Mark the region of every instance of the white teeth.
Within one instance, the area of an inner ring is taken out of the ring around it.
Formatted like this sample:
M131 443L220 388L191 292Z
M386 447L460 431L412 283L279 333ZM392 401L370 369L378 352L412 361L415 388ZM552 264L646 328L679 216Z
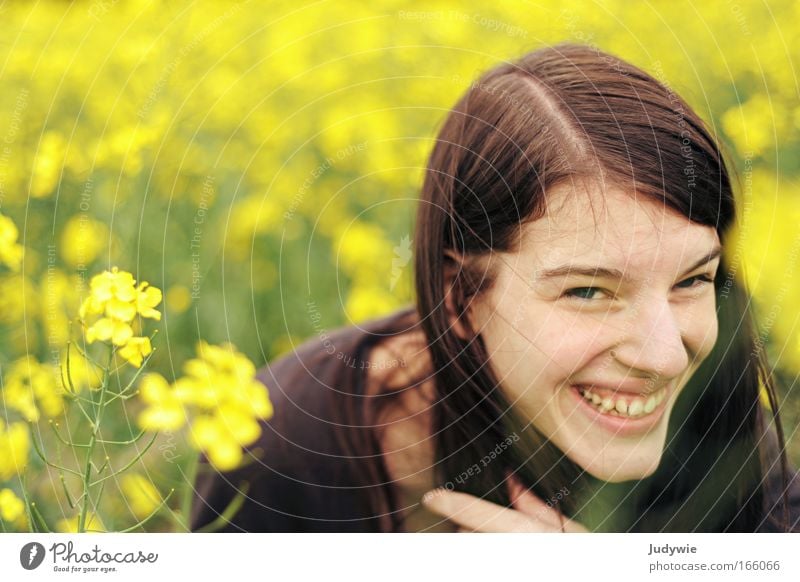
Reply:
M650 414L648 413L652 412L657 404L656 398L655 396L651 396L647 401L644 406L644 412Z
M644 402L640 399L636 399L629 404L628 411L629 416L638 416L643 412L644 408Z
M615 416L622 416L634 418L649 414L664 400L667 395L667 389L664 388L646 398L642 398L636 397L627 401L623 398L618 399L611 397L603 397L579 385L578 389L583 397L596 408L604 413Z

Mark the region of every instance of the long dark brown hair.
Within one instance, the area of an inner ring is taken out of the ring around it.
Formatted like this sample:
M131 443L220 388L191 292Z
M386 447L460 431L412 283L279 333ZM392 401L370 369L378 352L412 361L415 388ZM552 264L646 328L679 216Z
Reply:
M515 61L494 67L475 81L447 115L430 157L419 203L415 236L416 307L430 350L437 393L435 412L436 471L440 484L506 506L510 505L505 481L508 470L564 514L597 531L711 531L754 532L765 523L764 478L770 467L764 454L768 432L759 397L761 389L768 395L783 484L787 482L787 461L775 390L751 311L750 300L724 255L715 282L720 335L714 349L682 391L670 421L666 449L657 472L642 480L620 484L602 483L584 472L516 412L487 363L489 358L478 332L463 340L452 326L455 317L469 329L466 314L470 302L492 287L495 275L482 259L494 252L514 251L524 224L545 214L547 189L567 182L577 186L590 180L613 184L675 210L697 224L715 227L725 247L736 218L735 198L722 150L705 124L683 99L649 74L616 57L588 46L565 43L536 50ZM469 479L455 479L513 433L521 438ZM376 511L393 508L394 492L389 484L373 502ZM358 457L380 454L371 437ZM788 530L787 498L783 494L783 518L774 527ZM381 464L370 467L377 481L387 477ZM465 260L453 262L452 254Z

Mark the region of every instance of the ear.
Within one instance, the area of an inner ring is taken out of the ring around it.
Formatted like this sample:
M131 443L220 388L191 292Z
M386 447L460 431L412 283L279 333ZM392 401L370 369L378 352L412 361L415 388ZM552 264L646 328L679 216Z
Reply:
M464 266L464 257L451 250L444 250L444 301L449 323L453 330L460 339L467 341L472 337L471 325L468 319L468 307L461 314L464 299L463 295L464 289L464 274L462 270Z

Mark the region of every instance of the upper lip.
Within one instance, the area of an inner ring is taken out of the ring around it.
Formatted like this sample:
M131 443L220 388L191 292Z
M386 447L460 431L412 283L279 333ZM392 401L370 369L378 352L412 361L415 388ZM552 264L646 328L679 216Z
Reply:
M640 381L636 382L628 381L613 382L593 381L579 381L572 384L589 388L594 387L613 391L640 395L651 394L660 390L664 386L654 386L649 383Z

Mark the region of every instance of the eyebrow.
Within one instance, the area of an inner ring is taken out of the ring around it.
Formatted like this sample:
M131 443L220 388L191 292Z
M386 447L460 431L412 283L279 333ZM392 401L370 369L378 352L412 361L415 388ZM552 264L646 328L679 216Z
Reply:
M599 278L619 279L622 280L626 278L622 271L608 268L578 265L564 265L557 267L539 271L535 279L539 281L547 279L572 275L583 275L588 277ZM699 260L683 273L686 274L702 266L720 256L722 251L722 247L718 246Z

